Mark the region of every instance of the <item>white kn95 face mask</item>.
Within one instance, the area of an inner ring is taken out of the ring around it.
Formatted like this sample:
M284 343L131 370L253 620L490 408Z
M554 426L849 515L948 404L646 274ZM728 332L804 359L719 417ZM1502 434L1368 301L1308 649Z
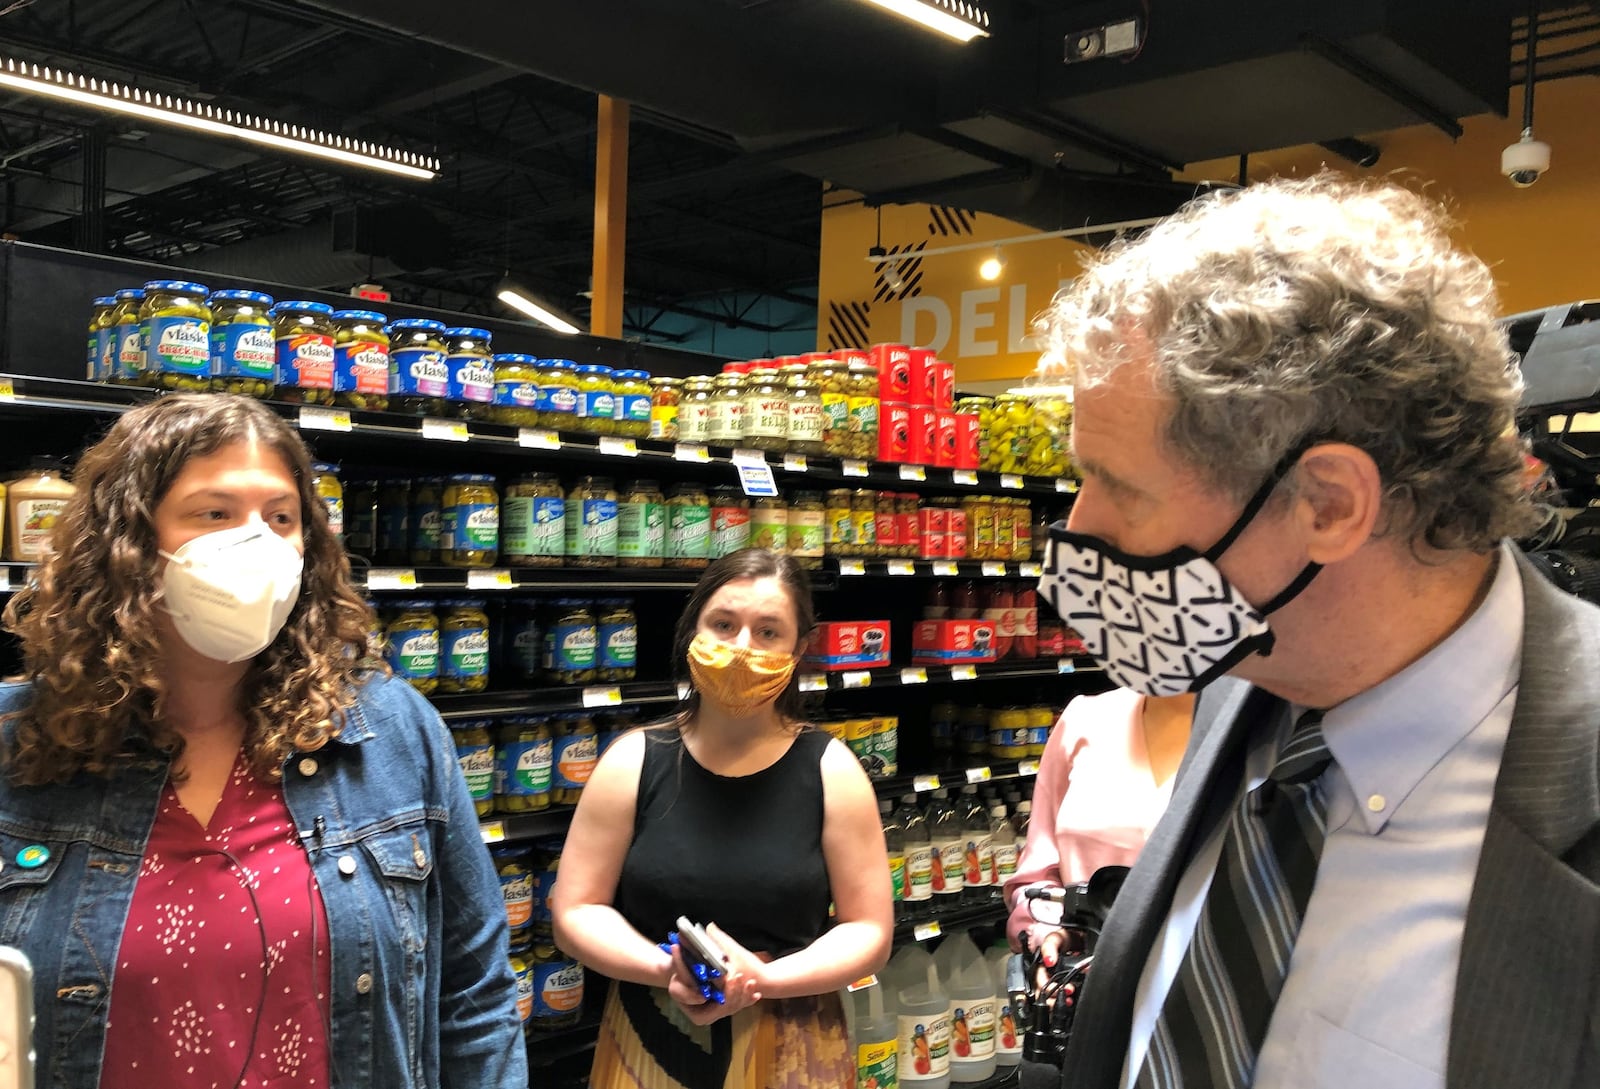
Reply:
M180 636L196 651L215 660L233 663L252 658L273 642L289 617L300 591L304 562L298 551L269 527L255 523L212 532L187 541L175 553L160 552L169 562L162 577L164 604Z

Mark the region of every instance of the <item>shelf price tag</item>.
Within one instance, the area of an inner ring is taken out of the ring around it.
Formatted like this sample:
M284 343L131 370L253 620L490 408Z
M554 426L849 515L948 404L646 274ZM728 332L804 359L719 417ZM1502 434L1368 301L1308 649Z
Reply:
M944 576L953 577L959 575L959 567L957 563L951 562L934 562L932 565L932 571L935 576Z
M367 589L372 590L414 590L418 587L415 569L372 568L367 575Z
M868 465L866 461L851 459L841 460L841 467L842 475L849 477L867 477L869 473Z
M903 576L910 576L915 574L915 564L911 561L889 561L886 566L888 575Z
M639 452L635 439L630 437L600 436L598 442L598 448L600 453L610 456L629 457L637 457Z
M1025 760L1018 763L1018 776L1037 776L1039 769L1039 763L1035 760Z
M611 707L620 705L622 701L620 687L614 686L596 686L584 688L582 692L582 705L587 708L596 707Z
M865 565L863 561L851 559L841 559L839 562L839 575L861 576L865 574Z
M851 993L870 988L877 985L878 981L876 975L870 975L847 985L846 990Z
M976 472L971 470L953 470L951 476L953 484L969 486L977 486L978 482L978 476Z
M470 569L467 573L466 583L469 590L489 590L510 589L513 585L511 573L508 569Z
M871 686L872 680L872 675L870 671L850 671L842 674L841 680L843 688L848 689L867 688Z
M739 466L748 465L767 465L766 454L762 451L745 448L736 448L732 451L731 458L732 463Z
M301 430L316 430L338 432L351 432L353 427L349 410L327 408L322 406L302 405L299 412L298 425Z
M1070 674L1075 672L1075 663L1073 659L1064 657L1057 660L1057 666L1058 674Z
M1078 489L1078 485L1075 480L1068 478L1057 478L1055 482L1056 491L1060 493L1075 494Z
M560 438L556 432L545 429L521 427L518 431L518 446L524 448L548 450L559 450L561 446Z
M487 844L503 842L505 838L505 829L503 821L496 820L480 824L480 829L482 841Z
M1024 486L1024 482L1020 475L1010 474L1002 474L1000 484L1003 489L1021 490Z
M10 379L0 380L0 401L10 402L16 399L14 384Z
M802 693L827 691L829 685L827 676L823 674L805 674L800 677L798 688Z
M917 482L926 482L926 472L924 467L919 465L901 465L899 469L899 477L902 481Z
M938 921L932 921L915 926L913 934L916 941L926 941L938 936L942 933Z
M988 577L1004 577L1007 572L1005 563L988 561L982 564L981 571L983 576Z
M952 681L965 681L977 679L977 669L975 665L968 664L966 665L957 665L950 667L950 675Z
M12 588L11 577L11 569L8 567L4 568L0 568L0 593L5 593L10 592Z
M694 463L708 463L710 459L709 450L704 445L689 443L677 443L674 448L673 458L678 461Z
M988 766L970 768L966 769L966 779L969 784L974 784L991 781L992 773Z
M467 424L463 421L454 421L428 417L424 417L421 426L421 433L424 439L442 441L467 442L470 438Z
M808 472L808 464L806 454L785 454L783 466L786 471L802 473Z
M1040 578L1043 574L1042 564L1036 563L1023 563L1019 565L1019 575L1025 578Z
M904 668L900 672L900 682L902 686L928 683L928 677L926 669L922 667Z
M913 785L914 792L927 792L939 789L941 785L939 776L935 775L914 776Z

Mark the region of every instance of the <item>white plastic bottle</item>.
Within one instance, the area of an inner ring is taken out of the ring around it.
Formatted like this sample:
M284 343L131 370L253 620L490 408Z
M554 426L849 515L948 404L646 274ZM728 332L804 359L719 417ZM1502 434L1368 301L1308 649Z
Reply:
M1025 842L1028 826L1031 819L1031 800L1023 799L1016 804L1013 822L1017 837Z
M896 1089L898 1082L898 1050L899 1028L897 1017L885 1004L885 984L880 977L878 984L860 989L853 993L851 1006L854 1010L852 1038L856 1064L856 1089Z
M992 949L984 958L993 978L997 1004L996 1021L996 1062L999 1067L1014 1067L1020 1063L1022 1055L1023 1027L1009 987L1011 960L1016 956L1003 943Z
M897 924L907 917L905 898L906 866L904 830L892 811L892 802L886 798L879 801L880 817L885 837L893 895L894 920Z
M989 811L991 833L992 891L994 899L1003 899L1005 883L1016 874L1019 856L1016 832L1009 818L1004 804L995 804Z
M929 826L926 817L917 805L915 794L908 794L901 797L901 805L892 816L902 830L905 854L905 908L909 919L920 921L930 916L932 911L932 850Z
M997 1003L993 979L977 948L966 934L954 933L944 939L934 958L939 977L949 998L951 1023L950 1076L953 1083L981 1082L993 1077L996 1066L995 1044Z
M962 788L959 802L965 831L964 854L964 884L963 899L970 903L989 903L993 893L992 833L988 811L979 802L977 785L969 784Z
M897 1029L897 1063L899 1084L904 1089L948 1089L950 1082L950 1034L949 1001L941 986L931 955L917 942L895 954L882 976L893 995Z
M964 866L965 830L962 816L950 800L948 789L940 788L933 792L934 800L927 813L933 848L933 870L932 883L935 915L944 915L959 909L962 898Z

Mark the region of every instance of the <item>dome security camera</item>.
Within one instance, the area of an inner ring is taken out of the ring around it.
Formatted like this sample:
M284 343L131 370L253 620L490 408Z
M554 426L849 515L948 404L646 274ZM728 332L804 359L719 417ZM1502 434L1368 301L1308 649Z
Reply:
M1523 188L1531 186L1550 168L1551 158L1550 144L1533 139L1531 130L1525 130L1519 141L1506 147L1502 153L1501 162L1501 173L1507 177L1513 186Z

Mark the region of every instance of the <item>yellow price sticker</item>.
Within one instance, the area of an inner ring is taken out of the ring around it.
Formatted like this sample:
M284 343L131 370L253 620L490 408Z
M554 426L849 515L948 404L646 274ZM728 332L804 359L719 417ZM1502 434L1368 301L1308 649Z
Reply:
M472 569L467 572L466 584L468 589L479 590L487 590L510 589L513 585L511 572L506 569Z
M480 826L482 841L489 844L503 842L506 837L504 822L497 820L483 823Z
M521 427L518 432L518 445L523 448L549 450L559 450L561 446L560 439L556 432L544 429Z
M413 590L417 588L418 580L414 569L400 569L374 568L369 570L366 581L368 590Z
M938 936L942 933L938 921L932 921L915 926L913 934L916 941L926 941Z
M421 433L424 438L429 440L463 442L469 441L470 436L467 425L464 421L454 421L426 417L422 420Z

